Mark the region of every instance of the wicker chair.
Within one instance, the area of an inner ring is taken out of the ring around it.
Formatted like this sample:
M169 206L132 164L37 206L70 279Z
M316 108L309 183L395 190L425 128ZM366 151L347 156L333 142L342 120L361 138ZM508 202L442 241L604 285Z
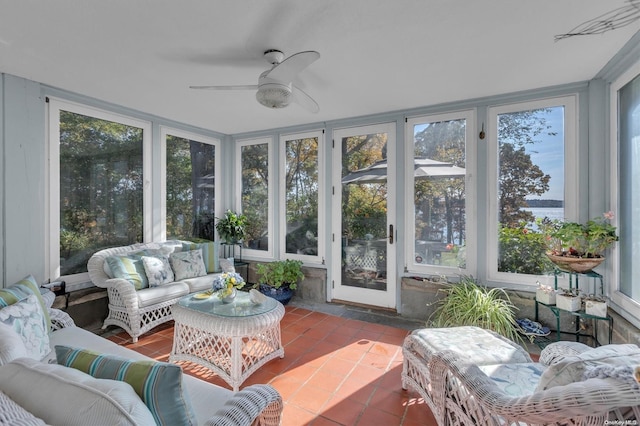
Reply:
M434 413L440 425L520 425L581 425L636 424L625 420L640 419L640 391L637 386L612 378L593 378L526 394L511 394L485 373L479 366L465 363L461 356L452 351L444 351L435 354L429 359L428 368L430 372L432 396L435 404L439 409ZM522 368L547 368L536 363L520 364Z

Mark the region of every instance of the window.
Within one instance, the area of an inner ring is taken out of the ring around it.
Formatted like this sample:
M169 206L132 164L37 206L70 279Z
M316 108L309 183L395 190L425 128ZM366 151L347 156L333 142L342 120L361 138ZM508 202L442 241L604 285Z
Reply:
M575 97L567 97L489 108L489 181L494 183L489 188L490 205L489 232L488 240L490 247L488 258L488 270L491 277L499 281L506 280L513 282L513 274L520 274L518 281L533 284L540 275L551 274L553 267L544 254L545 246L541 234L537 231L536 220L569 218L576 212L575 205L577 191L575 187L576 119Z
M150 215L144 213L149 205L149 193L144 191L145 183L149 181L146 160L148 156L150 128L148 123L73 104L52 100L49 105L50 143L50 229L57 230L50 233L49 278L64 277L71 284L87 280L87 261L94 252L105 247L125 245L144 241L150 230Z
M284 250L283 256L317 263L323 263L323 237L320 232L320 224L323 223L324 211L323 195L320 184L323 170L321 152L322 131L281 136L281 159L284 164L280 187L284 189L284 193L280 195L285 199L281 204L280 225L282 246Z
M255 257L272 257L274 253L270 236L273 235L272 208L270 200L273 200L273 191L271 167L271 152L270 148L271 138L256 139L237 141L236 152L239 163L237 178L237 187L241 197L237 202L238 208L248 219L243 253Z
M165 212L163 223L165 227L165 236L161 239L181 239L200 238L214 241L215 235L216 200L220 199L218 186L215 179L216 173L220 168L220 156L215 154L220 141L172 129L161 128L161 138L164 143L165 163L163 183L165 190L164 200L165 204L161 210Z
M617 258L618 268L614 268L612 283L612 301L632 315L622 314L637 324L640 313L640 269L636 263L640 255L640 172L640 62L632 67L612 84L611 93L612 187L612 205L617 206L617 223L619 239L617 246L612 250L613 258Z
M473 176L473 162L466 161L470 154L473 159L475 154L468 152L474 129L473 110L457 113L418 117L407 120L407 153L406 176L408 192L406 196L408 204L407 211L409 215L407 235L411 236L406 250L408 254L407 270L419 272L442 272L453 267L456 271L469 268L468 262L474 263L474 249L469 247L469 242L474 240L475 216L467 213L475 208L474 191L467 191L467 176Z

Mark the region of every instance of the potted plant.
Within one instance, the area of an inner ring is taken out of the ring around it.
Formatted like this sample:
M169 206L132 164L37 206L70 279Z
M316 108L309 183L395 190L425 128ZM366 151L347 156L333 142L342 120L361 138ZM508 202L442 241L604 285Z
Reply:
M218 231L221 241L227 244L236 244L244 239L246 233L247 217L243 214L239 214L229 210L227 210L223 218L217 218L216 230Z
M581 299L578 293L577 289L561 289L561 292L556 295L556 308L572 312L579 311L581 307Z
M536 301L549 305L553 305L556 304L556 292L554 288L550 286L546 286L538 283L538 287L536 290Z
M446 297L441 300L438 307L429 318L429 326L434 327L475 326L492 330L513 341L522 340L515 327L516 323L514 311L516 309L503 288L489 288L479 285L472 276L462 276L458 283L448 284L445 288L437 290L446 293Z
M607 317L607 311L608 305L607 301L604 296L597 296L593 294L590 294L584 297L585 306L585 310L586 314L601 317Z
M235 298L237 294L237 290L243 288L245 284L244 279L238 273L232 272L226 272L219 275L214 281L211 290L216 292L217 296L221 299L223 303L231 303Z
M603 254L605 250L618 240L615 227L608 222L614 217L613 212L609 211L605 213L600 217L588 221L584 224L574 222L544 219L538 222L539 228L543 234L547 249L546 256L561 269L566 271L583 273L591 270L602 262L605 258Z
M258 278L259 288L262 293L274 298L284 304L289 302L293 294L292 290L297 289L297 282L304 279L304 275L302 271L302 261L288 259L286 260L276 261L264 264L258 264L256 273Z

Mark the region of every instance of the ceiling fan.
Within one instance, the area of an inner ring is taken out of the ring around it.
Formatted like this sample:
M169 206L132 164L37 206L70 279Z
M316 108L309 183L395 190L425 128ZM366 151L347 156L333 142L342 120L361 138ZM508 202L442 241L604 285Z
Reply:
M299 73L320 57L319 53L315 51L305 51L294 54L285 59L282 51L271 49L264 52L264 58L273 65L269 70L262 72L259 77L257 85L204 86L189 86L193 89L222 90L257 90L256 98L259 103L269 108L283 108L287 106L293 101L311 112L316 113L320 110L316 101L294 84L292 82Z

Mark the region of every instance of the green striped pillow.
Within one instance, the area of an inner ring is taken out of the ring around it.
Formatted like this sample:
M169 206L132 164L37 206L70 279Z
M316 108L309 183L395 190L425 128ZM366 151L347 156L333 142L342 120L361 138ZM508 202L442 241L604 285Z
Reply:
M197 425L194 411L182 385L182 370L180 366L174 364L150 360L134 361L117 356L64 346L56 345L55 350L58 364L74 368L97 378L123 381L130 384L151 412L158 425Z
M25 299L31 294L35 295L42 309L48 333L51 329L51 322L47 305L45 303L40 292L39 287L35 279L32 275L28 275L28 276L9 287L8 288L0 289L0 308L11 305Z
M114 278L121 278L130 282L136 290L140 290L149 286L142 258L143 252L137 252L124 255L116 255L107 257L106 261Z
M218 242L209 242L205 243L182 243L182 251L189 251L193 250L202 249L202 254L207 273L212 273L219 272L220 268L219 266L218 247Z

